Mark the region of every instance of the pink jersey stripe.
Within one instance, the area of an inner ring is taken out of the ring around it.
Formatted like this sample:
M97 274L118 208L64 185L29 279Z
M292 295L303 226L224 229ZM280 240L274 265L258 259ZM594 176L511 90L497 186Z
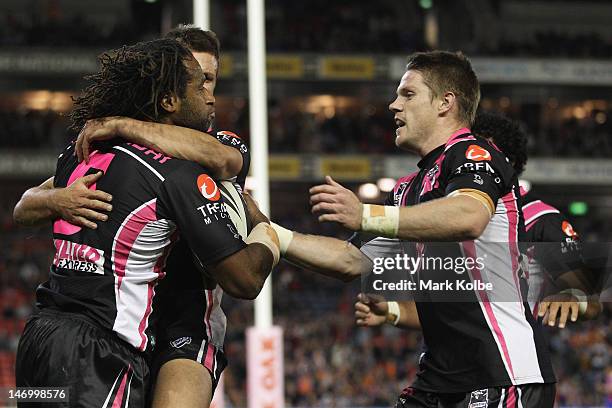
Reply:
M527 225L531 223L536 219L545 214L552 213L559 213L559 210L552 206L545 203L540 200L536 200L523 206L522 208L525 219L525 224Z
M439 186L439 178L442 168L442 163L445 158L444 152L436 161L433 168L437 171L430 176L429 173L424 176L422 182L422 189L420 193L420 197L427 193L431 191Z
M506 215L508 218L509 225L508 230L508 242L512 263L512 274L519 297L522 303L522 297L518 275L519 269L518 263L520 255L519 256L518 239L518 227L519 223L518 220L519 214L517 202L517 199L514 194L514 191L512 191L501 198L506 210Z
M412 187L411 181L420 173L417 171L399 179L398 180L394 188L394 193L398 193L397 192L400 187L402 183L407 183L407 188L405 188L403 193L399 200L399 204L400 202L402 207L406 205L407 194L408 192Z
M131 375L132 371L131 365L129 365L127 371L125 372L120 384L119 388L112 405L112 408L121 408L122 406L125 395L126 389L126 384L128 376L129 375Z
M125 275L127 262L131 251L136 240L141 232L149 222L157 220L156 209L156 198L148 202L145 203L135 210L127 217L117 233L114 240L112 257L114 273L118 277L117 286L117 294L119 297L123 278Z
M213 368L213 363L215 351L215 348L209 343L208 342L207 347L206 354L204 362L204 366L212 372L214 373Z
M516 393L516 388L515 386L511 386L508 390L508 396L506 402L506 408L516 408L517 406Z
M446 143L444 152L445 151L446 151L455 144L464 141L475 140L477 139L473 136L471 134L471 130L467 128L462 128L453 133ZM465 136L463 137L459 137L466 134L470 134L470 135Z
M402 183L408 183L414 179L419 172L417 171L406 176L399 178L396 183L394 188L394 192L397 192L399 188Z
M484 306L488 319L493 328L494 335L495 335L502 350L503 355L502 357L505 361L508 368L510 370L511 378L514 379L514 373L511 362L507 345L505 339L491 305L486 292L478 289L477 293L480 299L481 304ZM465 254L469 257L476 259L476 249L474 241L464 241L461 245ZM470 271L470 273L475 280L483 280L479 269L475 265Z
M148 319L152 311L152 301L155 294L154 288L157 284L157 280L162 279L165 277L164 266L165 268L166 261L173 246L178 239L178 230L170 237L171 244L164 248L164 252L157 262L154 268L154 272L157 273L158 277L156 281L149 282L147 301L147 305L143 317L140 322L138 330L141 340L139 348L142 352L146 349L148 340L147 336L145 335L145 331L148 326Z
M146 349L148 340L147 336L145 335L145 331L148 325L148 319L152 311L152 302L154 295L154 288L158 281L152 281L148 282L147 305L145 311L143 318L142 318L138 327L138 332L141 338L141 342L139 346L139 350L143 351Z
M75 182L80 177L84 176L91 168L102 170L105 174L109 166L115 155L111 153L99 153L96 149L90 156L89 164L85 164L84 161L77 165L70 177L67 183L68 186ZM66 235L71 235L79 232L82 228L79 226L74 225L65 220L59 219L53 223L53 229L54 233ZM96 183L89 186L89 190L96 190Z

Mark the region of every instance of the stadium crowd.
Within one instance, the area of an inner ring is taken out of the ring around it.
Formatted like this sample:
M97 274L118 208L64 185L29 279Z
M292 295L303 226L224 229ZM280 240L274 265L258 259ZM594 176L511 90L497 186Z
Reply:
M423 38L425 10L419 6L417 0L402 3L401 10L393 1L385 0L353 7L351 1L336 1L316 0L295 3L276 0L268 2L266 16L267 50L277 52L311 52L362 53L366 50L374 50L378 53L405 53L427 49ZM12 47L34 46L101 47L105 48L152 38L155 25L160 22L148 21L144 26L122 19L98 22L83 14L70 14L61 9L58 2L46 7L41 4L37 7L33 7L27 15L5 12L0 17L0 45ZM502 37L492 46L473 45L470 54L475 55L538 57L607 58L612 52L612 41L595 32L570 33L544 27L520 41ZM214 17L219 21L217 30L224 50L230 51L246 50L246 4L242 1L233 0L212 3Z
M337 111L332 117L301 111L284 109L273 103L269 111L270 149L272 153L343 153L401 154L394 145L395 130L390 114L384 106L368 106L360 110L349 109L345 111ZM612 153L612 119L600 123L595 118L598 113L612 118L612 111L596 112L582 119L571 118L567 119L559 118L545 123L535 119L526 123L527 128L533 130L529 142L529 155L549 157L610 157ZM60 151L76 134L66 133L67 118L52 111L21 110L0 113L0 147L20 149L42 149ZM248 140L248 109L244 107L219 121L219 128L233 130ZM518 114L514 119L522 120Z
M402 331L390 326L373 329L356 328L353 319L353 304L360 287L359 282L346 285L296 268L286 263L281 263L274 275L274 307L275 323L284 329L286 405L296 407L314 407L390 406L390 399L415 377L421 344L420 331ZM0 253L0 386L14 386L13 366L18 339L27 318L33 310L34 288L46 278L53 253L49 228L25 229L16 227L12 221L10 206L6 203L0 216L0 244L5 250ZM595 321L572 325L562 330L550 330L550 345L558 380L558 403L564 406L603 406L612 401L612 325L610 304L606 302L604 314ZM226 347L230 363L224 374L227 404L234 407L246 407L245 328L253 323L252 302L234 300L226 296L223 304L229 320ZM292 216L285 214L282 223L302 231L338 235L334 226L319 226L311 215ZM599 239L610 239L606 234Z

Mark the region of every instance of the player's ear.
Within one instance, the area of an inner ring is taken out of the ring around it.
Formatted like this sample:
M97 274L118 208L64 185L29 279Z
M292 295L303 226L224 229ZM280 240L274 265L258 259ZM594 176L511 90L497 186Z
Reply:
M164 95L160 102L160 107L168 113L173 113L179 110L180 106L180 100L175 93L170 92Z
M444 115L450 111L456 103L456 95L452 92L445 92L439 102L438 108L439 112L440 115Z

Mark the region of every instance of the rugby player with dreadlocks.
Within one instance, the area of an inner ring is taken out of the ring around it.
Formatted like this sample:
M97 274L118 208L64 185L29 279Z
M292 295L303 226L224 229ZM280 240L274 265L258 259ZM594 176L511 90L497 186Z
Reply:
M185 271L179 275L171 273L159 284L153 308L158 318L156 325L157 345L154 352L151 370L154 387L153 406L207 406L226 363L223 351L225 317L220 305L222 290L213 282L208 279L205 285L191 258L189 249L179 241L168 258L165 269ZM250 158L246 145L234 133L223 131L213 135L189 128L116 116L88 120L79 134L75 149L78 157L88 162L91 143L117 136L173 157L182 158L200 163L209 169L214 179L233 179L237 190L241 192L249 168ZM106 195L104 192L83 188L96 179L98 174L80 178L67 188L53 188L53 178L42 184L27 191L15 210L16 219L24 225L52 220L51 213L56 213L60 218L69 219L59 214L76 217L80 212L84 212L82 226L96 227L95 221L104 220L105 215L86 199L89 194ZM179 25L164 37L177 40L190 50L202 69L204 77L204 85L213 95L217 80L220 45L214 32L187 25ZM213 358L208 358L208 345L214 346Z
M106 222L93 229L85 229L61 219L54 222L54 241L56 252L48 281L37 289L37 301L40 311L27 323L18 351L16 372L17 386L69 386L70 406L144 406L149 372L146 356L153 346L149 320L157 281L165 276L164 263L178 232L192 249L198 261L226 292L237 297L254 299L278 257L277 237L263 214L250 207L253 228L244 242L233 227L218 186L205 169L194 163L171 158L148 148L116 139L101 145L89 158L89 163L77 162L72 144L59 156L54 186L67 186L82 176L103 172L91 187L112 193L114 204ZM101 55L101 71L88 78L92 83L76 101L72 114L73 128L80 129L89 119L116 115L180 126L203 131L208 129L214 108L214 98L207 86L202 70L190 52L174 39L163 39L139 44Z

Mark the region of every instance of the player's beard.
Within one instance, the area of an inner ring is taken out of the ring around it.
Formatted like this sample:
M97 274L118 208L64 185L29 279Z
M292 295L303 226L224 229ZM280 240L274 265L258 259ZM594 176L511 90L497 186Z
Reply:
M212 125L214 120L215 115L214 108L208 112L196 112L190 109L183 109L179 118L175 118L174 124L185 127L193 129L202 132L208 132Z

